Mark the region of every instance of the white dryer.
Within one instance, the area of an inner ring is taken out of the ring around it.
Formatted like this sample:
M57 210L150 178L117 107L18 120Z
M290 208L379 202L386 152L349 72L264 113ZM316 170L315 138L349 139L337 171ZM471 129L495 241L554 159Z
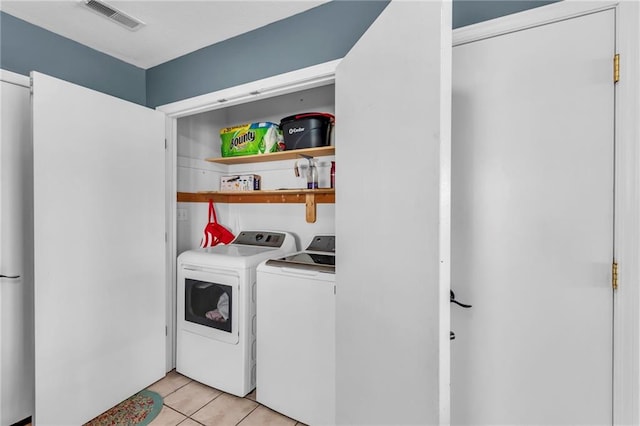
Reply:
M283 256L296 251L294 235L284 232L260 231L243 231L228 245L187 251L178 256L177 307L177 329L176 368L178 372L195 380L228 393L243 397L256 387L256 266L266 259Z
M335 425L335 236L315 236L305 251L263 262L257 268L258 362L256 398L258 402L290 417L309 425Z

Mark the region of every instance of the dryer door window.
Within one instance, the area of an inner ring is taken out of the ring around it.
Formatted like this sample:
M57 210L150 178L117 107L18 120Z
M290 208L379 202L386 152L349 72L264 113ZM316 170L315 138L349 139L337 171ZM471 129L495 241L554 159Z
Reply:
M228 285L185 278L185 320L194 323L213 328L229 333L233 331L233 294L232 287Z

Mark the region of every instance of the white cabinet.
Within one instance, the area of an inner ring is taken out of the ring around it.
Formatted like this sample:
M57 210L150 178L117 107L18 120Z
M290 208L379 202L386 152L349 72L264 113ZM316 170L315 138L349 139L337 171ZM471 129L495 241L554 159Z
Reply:
M0 92L1 110L0 125L0 275L0 326L0 426L9 425L32 416L34 399L33 384L34 377L33 360L33 308L32 303L33 281L33 269L31 212L33 203L31 187L32 183L30 159L32 151L30 131L29 90L29 78L1 70Z
M282 118L296 113L314 111L334 113L334 84L326 84L321 86L265 97L254 95L252 101L229 106L224 102L215 102L215 109L181 117L176 120L177 130L176 146L177 150L177 185L180 204L179 208L183 211L177 230L177 253L198 247L207 218L207 204L201 204L213 196L220 221L235 233L249 229L285 229L298 235L298 247L307 243L317 233L334 233L334 206L319 197L317 205L313 209L315 216L308 219L305 210L305 194L284 200L287 192L275 193L269 198L261 200L261 194L254 193L250 200L247 193L240 199L226 195L196 194L200 191L219 191L219 180L222 175L254 174L261 175L261 190L306 188L306 182L303 177L297 179L294 173L294 163L302 157L289 154L293 151L256 156L256 162L241 163L247 158L239 157L220 159L220 130L231 125L253 122L272 122L279 123ZM307 155L322 155L318 159L328 172L335 155L320 148L321 154L306 152ZM275 161L261 162L266 159ZM228 164L221 164L215 160Z
M82 424L165 375L166 266L165 261L164 116L158 112L34 72L30 78L2 71L1 93L2 108L0 156L0 275L0 312L0 426L12 424L32 416L37 425Z
M165 205L164 173L165 165L164 116L156 111L44 75L32 72L32 120L33 126L35 341L35 421L39 426L83 424L164 376L165 372Z

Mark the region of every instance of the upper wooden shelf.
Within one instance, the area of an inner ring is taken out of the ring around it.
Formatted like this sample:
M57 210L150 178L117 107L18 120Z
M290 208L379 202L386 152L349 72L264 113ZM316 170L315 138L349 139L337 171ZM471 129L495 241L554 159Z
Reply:
M320 147L294 150L277 152L266 154L252 155L233 157L223 157L205 158L206 161L229 165L234 164L243 164L275 161L295 159L303 155L314 157L335 155L335 146L326 146Z

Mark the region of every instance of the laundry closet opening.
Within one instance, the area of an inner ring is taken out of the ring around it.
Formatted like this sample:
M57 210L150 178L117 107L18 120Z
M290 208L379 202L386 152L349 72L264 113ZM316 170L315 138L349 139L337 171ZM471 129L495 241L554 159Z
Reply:
M177 192L220 191L220 177L228 175L260 175L262 190L306 188L304 176L297 177L294 171L297 159L232 165L218 164L204 159L221 157L220 129L246 123L272 122L279 124L281 119L302 112L322 112L335 113L335 84L321 86L264 99L259 98L240 104L216 109L179 118L177 122ZM304 246L316 234L333 234L335 230L334 204L318 204L316 223L306 223L304 204L262 204L258 203L238 204L215 203L218 221L236 235L243 230L284 230L294 233L298 238L296 242L298 247ZM207 203L182 203L177 204L176 243L176 257L183 251L199 247L207 220ZM336 157L332 155L318 158L319 165L331 164Z
M214 206L218 222L237 237L242 231L285 231L293 234L296 249L304 248L315 235L335 235L335 216L334 189L318 189L313 207L314 221L308 221L309 208L305 202L307 183L304 176L296 176L295 169L302 164L303 157L284 150L285 158L264 156L267 160L255 162L253 160L229 163L215 161L237 158L222 157L220 131L225 128L248 123L280 123L281 119L305 112L321 112L335 115L335 71L340 59L328 62L159 107L167 116L167 198L172 201L168 206L168 274L171 278L167 284L167 371L176 367L177 297L177 259L180 254L200 247L208 220L208 202L211 197L204 192L220 191L222 176L256 175L260 177L260 191L252 191L257 198L245 199L241 202L216 199ZM331 130L330 149L319 148L315 158L320 168L335 162L335 130ZM239 299L232 294L231 298L236 304ZM186 200L180 194L190 195Z

